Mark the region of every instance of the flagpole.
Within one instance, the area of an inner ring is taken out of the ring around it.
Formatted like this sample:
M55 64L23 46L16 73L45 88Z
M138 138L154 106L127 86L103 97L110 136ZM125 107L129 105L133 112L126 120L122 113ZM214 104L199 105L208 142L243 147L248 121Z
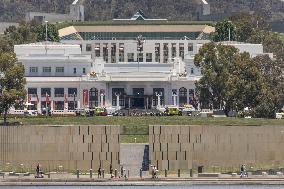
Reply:
M46 91L46 100L45 98L46 102L46 118L48 114L47 99L48 97L47 98L48 95Z

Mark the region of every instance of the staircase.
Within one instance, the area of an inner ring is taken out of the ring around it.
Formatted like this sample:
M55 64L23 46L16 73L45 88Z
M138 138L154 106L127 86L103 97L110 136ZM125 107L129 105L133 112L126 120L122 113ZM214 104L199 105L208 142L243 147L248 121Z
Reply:
M144 175L146 170L147 172L149 168L149 145L147 144L120 144L120 158L121 164L126 171L129 170L129 176L132 177L139 177L140 174L140 170L141 168L143 172L144 171L143 175Z

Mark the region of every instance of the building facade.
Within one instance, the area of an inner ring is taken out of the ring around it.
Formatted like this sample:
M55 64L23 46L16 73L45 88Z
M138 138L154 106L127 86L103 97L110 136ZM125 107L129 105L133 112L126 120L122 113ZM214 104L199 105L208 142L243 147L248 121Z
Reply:
M61 43L40 43L15 46L15 51L19 60L25 67L25 73L27 81L28 101L33 105L29 108L40 111L47 106L55 112L63 112L72 111L76 108L91 108L99 106L106 107L133 108L150 109L162 106L171 105L182 106L186 104L191 104L197 106L195 102L195 82L201 78L201 70L194 65L194 56L202 45L209 42L206 38L210 33L214 32L214 28L206 25L117 25L99 26L73 26L64 28L59 31ZM242 51L249 52L253 57L264 52L261 44L245 44L229 42Z

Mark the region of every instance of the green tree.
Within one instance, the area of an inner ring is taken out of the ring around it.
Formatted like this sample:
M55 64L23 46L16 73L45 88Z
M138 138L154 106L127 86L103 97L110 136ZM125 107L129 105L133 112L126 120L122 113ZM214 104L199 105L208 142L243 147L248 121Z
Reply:
M232 22L228 20L223 20L225 21L218 22L215 27L216 31L213 38L215 42L216 41L229 41L229 40L233 41L237 39L236 32L236 27L233 22Z
M226 45L212 43L205 44L199 51L195 58L195 65L202 68L202 77L196 84L197 95L202 108L223 109L226 114L232 110L239 112L243 111L247 106L251 111L253 116L256 117L271 118L275 116L275 112L281 109L283 105L283 81L281 69L277 62L272 60L267 56L258 56L252 59L248 53L240 53L235 47Z
M227 104L226 100L227 86L227 81L229 77L229 70L239 50L231 46L226 46L212 42L207 44L206 44L200 49L198 54L195 57L194 62L196 66L201 67L202 71L202 77L196 84L196 88L200 103L202 108L224 109L226 104Z
M59 42L59 36L57 27L53 24L48 24L47 27L47 39L48 41ZM44 25L40 25L34 28L34 32L36 33L37 37L37 41L45 41L46 39L46 28L45 23Z
M3 116L4 120L4 125L7 125L7 116L9 109L13 106L22 102L25 98L26 93L24 85L25 85L24 70L24 69L23 65L17 62L16 56L14 53L10 52L5 52L2 50L0 50L0 112Z

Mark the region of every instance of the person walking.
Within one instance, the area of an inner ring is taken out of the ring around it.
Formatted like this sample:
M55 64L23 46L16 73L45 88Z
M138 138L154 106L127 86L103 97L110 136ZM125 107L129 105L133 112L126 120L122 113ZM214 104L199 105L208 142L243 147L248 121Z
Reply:
M121 173L121 177L122 179L124 175L123 174L123 166L122 164L120 172Z
M98 172L98 178L101 178L101 167L99 167Z
M244 165L241 165L240 170L240 177L242 178L244 175Z
M112 164L110 164L110 173L112 179L113 177L113 171Z

